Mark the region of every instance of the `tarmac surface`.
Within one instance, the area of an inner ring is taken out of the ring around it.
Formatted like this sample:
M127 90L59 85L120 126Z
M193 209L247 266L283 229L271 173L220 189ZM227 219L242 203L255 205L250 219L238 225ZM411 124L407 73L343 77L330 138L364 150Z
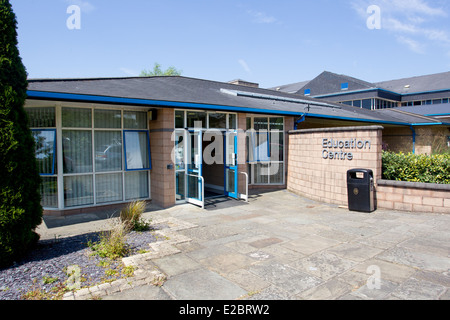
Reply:
M413 213L379 209L371 213L355 212L342 207L320 203L299 196L284 190L255 194L251 195L248 203L230 199L218 198L209 200L204 210L191 204L178 205L168 209L162 209L150 205L144 216L155 220L172 218L190 224L190 228L181 228L175 232L184 241L171 243L176 249L173 253L154 259L146 259L147 267L156 269L166 275L166 279L161 286L147 284L134 286L125 290L103 295L101 300L346 300L450 300L450 214ZM108 217L111 213L100 212L69 217L45 217L45 223L38 228L42 240L97 231L108 226Z

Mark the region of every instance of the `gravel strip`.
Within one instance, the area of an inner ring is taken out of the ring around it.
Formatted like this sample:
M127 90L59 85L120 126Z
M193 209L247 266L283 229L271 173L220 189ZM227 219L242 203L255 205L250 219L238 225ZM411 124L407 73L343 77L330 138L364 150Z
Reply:
M88 241L95 242L99 240L101 232L92 233L54 240L43 240L39 241L36 247L23 259L8 268L0 269L0 300L22 300L25 293L38 289L49 292L59 284L64 283L68 278L64 270L69 266L76 265L80 266L82 277L82 287L89 287L110 280L117 280L121 275L110 276L105 274L105 270L112 269L120 270L123 265L121 260L113 261L107 268L98 265L102 259L96 255L92 255L92 251L87 245ZM152 231L158 229L158 226L152 226L152 230L143 232L130 232L127 236L127 243L130 249L130 255L136 254L140 250L148 250L150 243L158 241Z

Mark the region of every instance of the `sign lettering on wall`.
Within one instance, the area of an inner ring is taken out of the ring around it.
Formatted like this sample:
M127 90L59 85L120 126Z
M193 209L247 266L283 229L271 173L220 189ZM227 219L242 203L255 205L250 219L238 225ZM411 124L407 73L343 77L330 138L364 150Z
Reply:
M322 141L322 148L323 146L322 157L324 159L349 160L349 161L353 160L354 155L354 151L370 149L371 147L371 140L360 140L356 139L342 140L331 139L323 138Z

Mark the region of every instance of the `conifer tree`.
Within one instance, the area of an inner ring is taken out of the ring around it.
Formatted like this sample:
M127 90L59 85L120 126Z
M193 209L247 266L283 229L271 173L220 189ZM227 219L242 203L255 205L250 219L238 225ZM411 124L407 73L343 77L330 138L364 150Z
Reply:
M34 149L34 140L28 125L28 118L24 108L27 86L27 74L19 54L17 35L17 21L9 0L0 0L0 266L7 266L22 255L40 237L33 231L42 222L42 209L39 192L40 178L37 167Z

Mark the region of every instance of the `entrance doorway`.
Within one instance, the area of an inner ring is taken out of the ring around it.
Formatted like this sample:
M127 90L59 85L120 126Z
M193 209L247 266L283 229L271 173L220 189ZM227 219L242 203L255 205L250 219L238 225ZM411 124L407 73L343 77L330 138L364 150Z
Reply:
M215 130L212 138L210 137L211 131L207 131L203 129L192 129L190 130L176 130L175 135L176 188L176 196L178 202L187 202L200 206L204 208L205 203L205 199L212 197L228 197L236 199L243 198L247 200L247 190L245 196L238 193L238 167L237 158L238 142L236 130Z

